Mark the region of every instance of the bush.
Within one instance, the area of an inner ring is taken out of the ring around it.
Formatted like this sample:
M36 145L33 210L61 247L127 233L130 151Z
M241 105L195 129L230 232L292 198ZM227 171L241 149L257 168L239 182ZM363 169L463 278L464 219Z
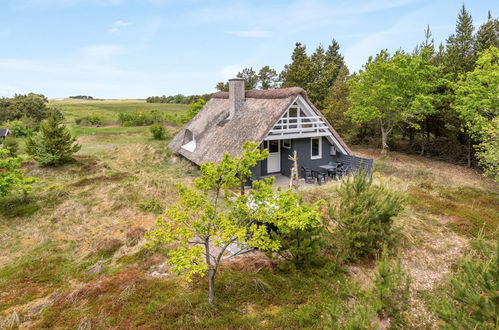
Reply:
M38 130L39 124L32 118L25 116L18 120L14 120L6 122L5 125L15 137L24 137L28 136L34 132Z
M166 132L165 127L159 124L155 124L150 127L150 131L152 134L154 139L159 140L165 139L166 135L167 136Z
M76 137L73 137L66 126L62 122L61 116L56 112L52 112L50 116L40 124L40 131L36 134L28 137L26 141L26 152L37 160L40 165L45 166L55 166L63 164L71 160L73 154L80 150L81 146L76 143Z
M8 136L3 142L1 146L9 152L8 156L13 157L17 156L17 153L19 148L19 144L17 140L13 137Z
M118 120L122 126L145 126L153 124L156 119L157 121L157 115L152 112L148 113L144 112L121 112L118 116Z
M382 187L373 185L372 180L365 172L359 171L355 176L346 178L338 190L340 201L339 207L330 207L329 214L334 223L330 232L333 244L340 249L339 253L343 253L346 260L356 260L363 257L373 256L379 253L384 246L390 246L394 240L394 235L397 230L393 228L393 218L402 210L402 198L391 193Z
M385 318L390 317L392 324L396 327L404 328L403 319L403 312L407 310L410 296L410 279L403 268L399 258L395 261L390 261L384 253L381 258L377 261L374 283L374 295L377 301L378 311L379 318Z
M499 243L496 243L496 249L491 248L480 242L475 253L467 256L460 262L457 273L452 276L450 282L451 292L438 307L437 314L445 323L445 327L452 329L460 328L465 329L497 329L499 325L499 270L498 261Z
M78 125L89 126L100 126L103 124L103 120L102 117L96 114L92 115L75 119L75 123Z

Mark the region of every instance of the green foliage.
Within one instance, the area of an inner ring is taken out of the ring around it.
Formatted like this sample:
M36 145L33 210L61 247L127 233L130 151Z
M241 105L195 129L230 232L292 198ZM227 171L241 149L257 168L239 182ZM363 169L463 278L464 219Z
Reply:
M26 152L30 155L34 157L41 166L57 166L69 162L72 158L73 154L80 150L81 146L76 143L76 137L73 137L68 129L63 123L61 118L56 112L52 112L50 116L41 123L39 132L27 138L26 143Z
M499 243L496 242L496 246L495 250L480 242L476 251L463 259L458 266L458 272L453 275L450 281L451 292L439 306L438 315L445 323L444 328L454 329L458 328L467 329L497 329L499 326L499 265L498 261Z
M494 47L499 48L499 19L493 18L489 10L488 16L488 20L484 23L482 25L477 32L476 37L476 41L475 50L478 52L482 52L490 48L490 47Z
M459 13L455 33L447 39L445 62L447 71L451 73L454 77L472 70L476 59L475 42L473 33L474 29L472 17L468 12L463 4Z
M381 51L374 59L370 58L358 75L352 77L349 81L350 92L349 99L351 106L347 113L355 122L362 123L376 121L381 129L381 144L384 152L388 148L387 139L395 126L405 123L415 128L420 128L420 121L427 116L435 112L434 104L436 96L431 93L446 81L438 80L440 68L431 65L429 55L426 51L416 55L409 55L402 52L397 52L392 56L386 51Z
M258 79L260 83L260 87L262 90L266 90L276 88L278 87L278 82L279 78L276 70L270 68L268 65L261 68L258 73Z
M347 260L356 260L360 258L373 256L380 252L384 246L389 246L394 243L394 235L397 231L393 226L393 218L402 210L402 198L388 191L382 187L373 185L372 179L360 171L355 176L346 178L338 190L341 204L337 207L331 207L329 212L334 225L330 231L331 239Z
M24 172L21 168L22 163L25 159L21 157L9 157L9 151L1 146L0 148L0 198L8 195L14 192L20 191L26 194L30 191L31 185L35 182L35 178L31 177L25 177Z
M281 73L282 87L294 87L296 86L301 87L307 90L311 82L312 72L312 61L308 56L306 52L306 46L300 43L296 43L295 48L293 51L291 58L291 63L284 66L284 69Z
M403 313L409 307L410 289L410 279L403 268L399 259L392 261L388 259L386 253L383 253L381 257L376 264L376 269L373 292L375 297L378 302L378 314L383 318L390 317L392 325L404 328L403 319Z
M477 146L480 163L485 170L486 174L490 175L499 181L499 72L499 48L491 47L479 56L475 69L471 72L466 73L455 85L455 91L456 95L454 104L454 108L466 125L466 129L470 136L479 143Z
M160 124L155 124L150 127L150 131L152 134L154 139L158 140L162 140L166 138L167 134L166 135L166 130L164 126Z
M193 277L209 273L209 302L214 303L214 278L223 255L228 246L234 243L243 244L266 251L279 251L282 247L282 238L271 233L267 227L272 226L285 235L299 229L314 228L320 224L320 215L315 205L307 206L301 203L299 196L289 190L275 192L272 186L274 180L256 181L248 194L235 195L234 190L240 187L241 178L245 177L257 162L269 154L265 151L261 151L256 143L246 142L242 157L233 157L226 153L219 164L207 163L201 165L201 177L195 180L194 189L178 184L179 201L166 211L167 222L160 217L154 229L147 234L152 243L177 243L178 247L169 254L169 263L175 273L185 275L186 281L192 281ZM217 252L212 251L214 246L219 247Z
M203 99L198 99L197 101L189 104L188 107L188 112L186 116L186 122L190 121L191 119L195 117L204 106L206 103L207 102Z
M5 149L9 151L8 156L13 157L17 156L17 153L19 148L19 144L16 138L12 137L10 135L2 142L0 142L0 147L4 148Z
M5 125L15 137L24 137L28 136L38 129L39 125L33 118L25 116L17 120L7 121Z
M239 71L236 75L237 78L241 78L245 79L245 89L248 90L256 89L258 85L259 79L259 77L257 73L251 67L249 68L244 68L240 73Z
M82 118L79 118L75 119L75 123L78 125L82 125L87 126L91 125L92 126L101 126L103 123L104 122L101 116L96 114L91 114L93 115L86 116Z
M24 117L31 118L38 122L47 117L49 110L47 106L48 101L46 97L40 94L29 93L25 95L16 95L12 98L0 99L0 122L18 120Z
M154 122L153 118L151 113L143 112L122 112L118 114L118 119L119 123L123 126L145 126L153 124Z

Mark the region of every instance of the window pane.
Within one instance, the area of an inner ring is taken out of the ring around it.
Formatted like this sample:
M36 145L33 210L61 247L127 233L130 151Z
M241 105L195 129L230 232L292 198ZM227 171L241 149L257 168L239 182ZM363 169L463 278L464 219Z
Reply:
M314 138L311 140L312 146L312 156L319 156L319 140L318 138Z
M279 140L273 140L269 141L269 152L278 152L279 150Z

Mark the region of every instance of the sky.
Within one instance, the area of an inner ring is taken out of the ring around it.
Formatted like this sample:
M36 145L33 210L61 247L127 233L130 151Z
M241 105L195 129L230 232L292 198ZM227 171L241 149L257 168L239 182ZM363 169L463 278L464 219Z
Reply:
M400 48L410 51L423 39L424 29L429 25L436 43L443 42L454 30L457 17L462 1L440 0L359 0L355 1L295 0L237 1L177 0L0 0L0 96L9 97L16 93L40 92L53 99L75 95L89 95L99 98L144 98L151 95L198 94L213 92L216 83L231 78L244 67L258 68L269 65L279 71L288 63L296 41L305 44L309 54L320 44L326 47L333 38L338 41L350 71L359 71L370 55L374 55L382 49L394 51ZM495 18L499 12L499 2L491 0L464 1L476 27L485 22L489 8Z

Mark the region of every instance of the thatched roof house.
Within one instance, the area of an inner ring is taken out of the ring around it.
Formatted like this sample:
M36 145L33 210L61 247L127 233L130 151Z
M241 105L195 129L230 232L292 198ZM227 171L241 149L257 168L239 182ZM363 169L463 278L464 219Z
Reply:
M244 79L230 79L229 84L229 92L221 92L215 93L200 112L174 137L169 146L172 150L199 165L205 162L218 162L226 152L238 157L241 153L243 144L247 141L262 143L262 147L268 148L272 155L260 165L256 172L257 176L280 172L287 175L289 171L288 154L293 150L297 150L301 165L313 167L323 165L336 160L337 155L352 155L351 151L335 130L309 100L304 90L298 87L269 90L244 90Z

